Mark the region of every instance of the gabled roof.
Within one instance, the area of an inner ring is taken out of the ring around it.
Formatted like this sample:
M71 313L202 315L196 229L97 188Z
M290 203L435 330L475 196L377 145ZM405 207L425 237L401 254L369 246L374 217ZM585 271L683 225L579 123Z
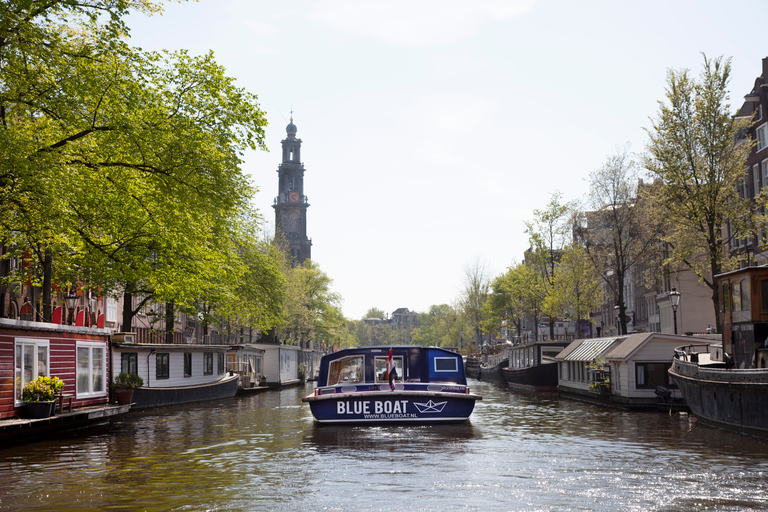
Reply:
M615 359L623 360L627 359L650 339L659 335L667 338L667 335L660 335L660 333L655 333L638 333L629 335L624 342L614 347L604 355L604 359L617 360ZM685 344L685 340L680 340L680 345Z

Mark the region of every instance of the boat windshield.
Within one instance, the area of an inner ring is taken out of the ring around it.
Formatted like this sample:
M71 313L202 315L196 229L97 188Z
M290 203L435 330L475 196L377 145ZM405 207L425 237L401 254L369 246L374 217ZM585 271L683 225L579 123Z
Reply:
M352 356L333 361L329 364L329 373L327 385L331 386L333 385L347 383L358 383L364 381L364 357L361 355L357 356Z
M375 378L377 383L388 382L388 377L386 371L387 367L388 357L375 357L374 361L375 363ZM392 360L395 366L395 382L403 382L404 378L403 363L403 356L393 356Z

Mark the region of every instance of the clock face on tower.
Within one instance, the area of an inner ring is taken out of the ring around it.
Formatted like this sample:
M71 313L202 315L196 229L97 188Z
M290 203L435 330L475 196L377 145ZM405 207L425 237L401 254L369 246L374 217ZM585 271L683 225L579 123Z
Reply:
M292 202L298 202L299 200L299 196L298 192L290 192L289 197L289 201Z

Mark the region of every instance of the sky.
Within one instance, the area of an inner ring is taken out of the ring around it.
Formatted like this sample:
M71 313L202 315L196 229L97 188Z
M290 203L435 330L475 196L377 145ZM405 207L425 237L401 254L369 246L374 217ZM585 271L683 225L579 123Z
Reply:
M492 278L522 259L529 242L524 225L559 191L564 201L583 200L589 190L589 175L625 145L640 156L648 141L647 131L664 97L668 70L689 69L698 77L704 56L732 58L731 103L734 113L762 71L762 59L768 56L764 26L768 16L768 1L650 0L639 2L550 0L202 0L196 3L167 3L162 16L133 15L128 19L132 44L147 50L186 50L197 56L211 51L239 86L256 95L268 121L265 142L269 150L244 154L243 170L259 189L253 202L265 218L265 230L274 232L273 200L277 193L277 170L291 110L302 144L305 194L308 198L307 233L312 240L312 258L333 281L333 290L341 295L344 316L360 320L371 307L391 314L397 307L426 313L432 305L456 303L463 293L468 268L480 264Z

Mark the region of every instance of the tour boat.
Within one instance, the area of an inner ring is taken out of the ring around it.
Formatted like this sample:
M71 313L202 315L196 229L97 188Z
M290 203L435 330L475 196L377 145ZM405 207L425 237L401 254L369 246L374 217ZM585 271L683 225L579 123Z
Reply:
M483 398L470 392L466 379L463 361L460 354L442 348L413 346L394 346L344 349L322 356L317 387L313 393L302 399L308 403L316 420L321 423L443 423L467 421L472 412L476 401Z

